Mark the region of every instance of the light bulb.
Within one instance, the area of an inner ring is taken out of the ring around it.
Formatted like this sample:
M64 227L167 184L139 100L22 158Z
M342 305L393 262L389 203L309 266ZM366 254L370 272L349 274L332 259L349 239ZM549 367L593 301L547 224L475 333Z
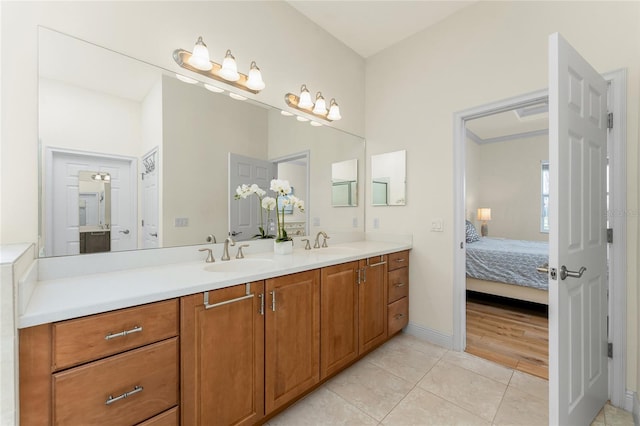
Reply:
M329 112L327 116L328 119L334 121L340 120L341 118L339 106L333 97L330 102L330 107Z
M223 93L224 91L224 89L211 85L205 83L204 86L206 89L212 92L217 93Z
M220 76L226 80L231 81L235 81L239 80L240 76L237 70L237 66L235 60L229 49L226 51L225 57L222 64L222 67L219 72Z
M109 174L105 174L103 177L103 180L107 182L111 181L110 180L110 176Z
M310 109L313 107L313 103L311 100L311 96L305 84L301 85L301 90L298 103L298 107L306 109Z
M322 95L321 92L317 92L315 105L313 109L313 113L316 114L321 115L325 115L327 112L325 100Z
M251 64L246 85L249 89L258 91L265 88L265 84L262 78L260 70L256 64L254 60Z
M201 35L194 46L192 55L188 60L189 64L199 70L207 71L212 69L212 65L210 61L209 53L206 45L203 41Z
M198 81L189 77L179 74L176 73L176 77L181 81L190 84L196 84Z

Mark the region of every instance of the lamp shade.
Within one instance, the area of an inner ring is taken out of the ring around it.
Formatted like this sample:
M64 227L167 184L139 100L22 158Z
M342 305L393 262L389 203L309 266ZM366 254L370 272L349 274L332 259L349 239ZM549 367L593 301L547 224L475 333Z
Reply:
M329 111L327 118L334 121L342 119L341 118L339 106L335 100L336 99L331 99Z
M192 66L200 70L207 71L212 69L212 65L210 61L209 53L207 47L203 41L201 35L194 46L193 52L191 56L188 60L188 63Z
M317 92L315 105L313 109L313 113L316 114L323 115L327 114L327 112L326 103L324 98L321 93L322 92Z
M255 61L253 61L250 68L246 84L249 89L256 90L260 90L264 89L265 85L260 70L256 65Z
M298 107L307 109L311 109L313 106L313 102L312 102L310 93L307 88L306 85L302 84L301 90L298 103Z
M489 208L478 208L477 213L477 219L483 221L487 221L491 220L491 209Z
M219 72L220 76L226 80L231 81L236 81L240 79L240 76L237 70L237 65L235 59L229 50L227 50L225 57L222 64L222 67Z

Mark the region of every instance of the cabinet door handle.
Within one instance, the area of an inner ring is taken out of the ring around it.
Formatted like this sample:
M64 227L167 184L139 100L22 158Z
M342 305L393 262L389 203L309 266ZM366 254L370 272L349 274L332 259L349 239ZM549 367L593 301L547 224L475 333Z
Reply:
M209 304L209 291L204 292L204 303L205 309L209 309L233 303L252 298L254 297L254 293L250 293L250 285L248 282L245 286L245 296L243 296L236 298L216 303L212 304Z
M365 283L366 281L366 267L364 268L362 268L363 276L362 282Z
M262 293L258 295L258 296L260 300L260 307L259 311L260 315L264 315L264 293Z
M404 315L403 313L402 313L398 313L400 314L396 314L394 317L394 319L398 320L399 319L405 316Z
M109 396L105 402L105 405L109 405L118 401L129 397L133 395L143 391L143 387L141 386L135 386L132 391L126 392L116 397L114 397L110 395Z
M272 297L271 309L275 312L276 308L276 296L275 291L276 290L270 292L270 293Z
M404 262L405 262L405 258L398 258L394 260L397 262L401 262L399 263Z
M374 267L383 265L387 263L386 261L380 261L382 262L378 262L373 264L368 265L368 267Z
M129 330L125 330L117 333L111 333L105 336L105 340L109 340L114 338L121 337L131 334L139 332L142 332L143 329L142 326L135 326L135 327Z
M401 283L397 283L393 286L400 288L400 287L404 287L406 284L403 282L399 282Z

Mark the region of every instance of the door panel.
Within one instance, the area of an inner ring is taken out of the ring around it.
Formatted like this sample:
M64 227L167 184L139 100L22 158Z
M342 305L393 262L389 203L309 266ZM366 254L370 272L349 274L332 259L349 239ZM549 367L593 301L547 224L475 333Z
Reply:
M558 34L552 34L549 45L550 203L549 266L556 271L556 277L551 276L549 283L549 347L550 351L549 408L550 424L589 424L607 400L608 390L606 317L607 313L606 224L606 99L607 85L603 78ZM562 275L561 269L564 265L575 277ZM582 267L587 269L578 274Z
M229 211L229 229L234 239L239 241L252 239L253 236L259 233L260 219L260 208L258 199L254 194L245 199L234 200L233 196L237 187L243 184L256 184L262 189L268 192L270 187L270 181L277 176L277 168L275 163L267 161L229 153L229 186L230 190ZM267 233L266 216L263 225Z

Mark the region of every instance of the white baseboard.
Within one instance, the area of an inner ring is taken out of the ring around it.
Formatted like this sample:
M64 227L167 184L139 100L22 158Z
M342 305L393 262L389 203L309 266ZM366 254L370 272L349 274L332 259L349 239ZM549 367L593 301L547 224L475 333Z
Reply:
M442 333L410 322L404 330L408 334L424 339L432 343L448 349L453 349L453 336Z
M622 408L627 411L632 412L634 412L634 401L637 401L636 397L636 393L632 391L627 389L624 396L623 404Z
M631 396L632 402L631 401L632 409L629 411L632 411L634 419L634 424L636 425L640 425L640 394L639 394L635 392L627 391L627 394Z

